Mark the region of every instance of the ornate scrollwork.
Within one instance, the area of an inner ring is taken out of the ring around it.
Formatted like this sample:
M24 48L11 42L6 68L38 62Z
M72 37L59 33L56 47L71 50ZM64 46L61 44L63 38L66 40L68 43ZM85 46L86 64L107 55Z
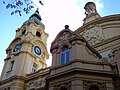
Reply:
M98 88L99 86L99 90L106 90L106 86L105 82L96 81L84 80L83 79L83 84L84 90L89 90L89 88L93 85L97 86Z
M90 45L94 45L104 40L106 40L106 38L101 27L101 26L96 25L95 27L91 28L90 29L85 31L83 35L84 38L88 41Z
M45 85L45 81L43 80L39 80L41 81L34 81L29 83L29 88L33 88L40 87Z

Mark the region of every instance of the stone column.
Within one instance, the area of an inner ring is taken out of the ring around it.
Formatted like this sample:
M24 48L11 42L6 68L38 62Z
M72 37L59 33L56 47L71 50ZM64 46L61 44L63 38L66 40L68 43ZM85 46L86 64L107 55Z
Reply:
M61 52L57 53L56 59L57 61L56 62L56 66L59 66L61 63L61 59L60 61L61 57L60 59L61 55L60 53Z
M21 80L19 77L17 79L13 79L13 82L11 84L10 90L24 90L25 88L25 82L22 78Z

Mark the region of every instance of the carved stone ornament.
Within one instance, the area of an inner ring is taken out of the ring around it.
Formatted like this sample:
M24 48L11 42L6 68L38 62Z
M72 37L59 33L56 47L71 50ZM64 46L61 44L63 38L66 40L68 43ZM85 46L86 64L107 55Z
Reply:
M108 53L108 57L110 61L110 62L112 65L116 65L116 61L115 58L114 53L110 53L109 55Z
M106 39L102 30L101 26L96 26L90 29L85 32L84 31L83 37L88 41L90 45L94 45Z
M43 80L39 80L41 81L34 81L29 83L29 88L35 88L45 86L45 81Z
M84 90L89 90L89 88L93 85L97 86L99 89L100 90L106 90L106 86L105 82L95 81L87 80L83 80L83 84Z
M65 32L59 37L58 41L58 45L61 45L63 41L66 41L70 35L69 33Z
M26 34L28 35L22 37L22 41L30 41L34 40L33 34L32 36L31 33Z
M61 90L61 87L64 87L68 89L66 90L71 90L71 82L64 82L66 83L62 83L60 84L54 85L54 89L52 90Z

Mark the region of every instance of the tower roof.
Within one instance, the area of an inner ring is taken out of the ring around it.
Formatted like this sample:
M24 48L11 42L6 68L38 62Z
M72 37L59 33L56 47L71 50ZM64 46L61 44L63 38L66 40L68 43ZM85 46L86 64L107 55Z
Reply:
M23 23L23 25L25 25L32 21L34 21L36 24L42 26L45 30L45 25L40 21L42 20L38 10L38 7L37 10L30 16L28 20Z
M38 10L39 10L38 7L37 10L33 13L35 14L33 14L28 18L30 19L35 17L39 20L41 21L42 20Z

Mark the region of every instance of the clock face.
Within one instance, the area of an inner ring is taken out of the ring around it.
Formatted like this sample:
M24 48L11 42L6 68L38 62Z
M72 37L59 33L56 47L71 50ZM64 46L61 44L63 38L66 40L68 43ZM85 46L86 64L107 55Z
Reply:
M13 50L13 52L19 51L21 49L21 45L20 44L16 44Z
M41 48L39 46L35 46L34 48L34 52L38 55L41 55Z

